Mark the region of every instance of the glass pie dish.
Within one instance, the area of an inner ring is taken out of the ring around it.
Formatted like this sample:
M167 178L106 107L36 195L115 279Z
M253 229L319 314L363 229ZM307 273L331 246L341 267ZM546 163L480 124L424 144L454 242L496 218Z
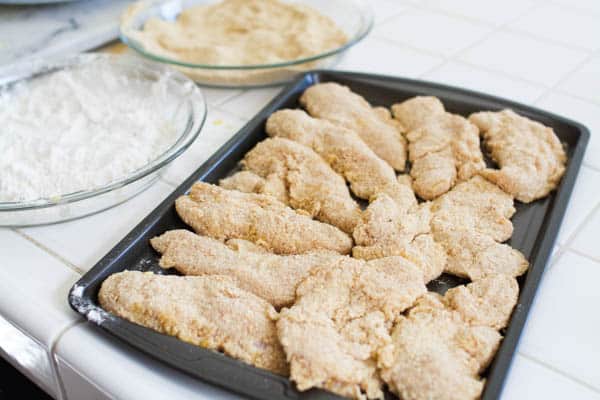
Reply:
M190 146L198 136L204 124L207 112L204 95L194 82L184 75L166 66L128 57L91 53L60 58L40 59L18 64L0 70L0 92L10 90L13 85L22 82L26 83L44 75L98 61L107 62L121 74L128 74L142 82L146 81L154 82L160 79L166 81L166 93L178 100L169 111L169 119L176 133L176 139L168 148L151 161L121 178L97 187L34 200L0 202L0 226L24 226L45 224L68 220L91 214L114 206L134 196L152 184L158 177L159 171L171 162Z
M134 4L124 15L121 22L121 40L138 53L152 60L172 65L197 82L208 86L227 87L256 87L281 84L288 82L297 74L312 69L329 68L340 60L344 52L364 38L371 30L373 23L373 12L367 0L282 0L285 2L307 6L328 17L346 34L347 40L344 44L325 52L311 56L288 61L264 64L244 65L197 64L170 57L142 43L139 39L146 23L149 19L154 18L167 22L175 21L182 11L194 6L215 4L219 0L146 0Z

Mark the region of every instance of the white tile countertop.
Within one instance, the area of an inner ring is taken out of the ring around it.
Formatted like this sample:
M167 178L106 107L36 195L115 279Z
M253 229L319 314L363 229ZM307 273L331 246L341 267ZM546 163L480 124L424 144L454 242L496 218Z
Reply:
M600 52L600 2L593 0L560 0L552 1L508 0L494 3L471 0L427 0L423 1L373 0L377 21L371 34L348 53L336 68L378 73L436 81L489 93L539 107L581 121L592 131L591 139L554 252L541 283L503 392L503 399L542 398L600 399L600 311L600 291L596 286L600 279ZM197 142L165 171L157 183L137 197L110 210L89 217L65 223L22 229L0 229L0 353L56 399L153 399L174 398L197 399L233 399L239 397L186 376L130 348L80 319L67 305L67 292L71 285L90 268L140 220L272 98L281 88L244 90L205 89L210 108L207 123ZM0 48L0 60L7 56ZM0 32L7 26L0 22Z

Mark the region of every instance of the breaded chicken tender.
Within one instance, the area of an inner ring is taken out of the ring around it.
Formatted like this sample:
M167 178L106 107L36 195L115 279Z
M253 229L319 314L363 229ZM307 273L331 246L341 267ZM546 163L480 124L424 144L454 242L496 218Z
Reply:
M475 176L467 181L457 184L452 190L436 199L431 205L433 231L438 231L459 228L465 230L469 230L487 235L499 242L507 241L512 235L513 227L510 219L516 211L513 202L513 197L502 190L492 183L479 176Z
M416 205L416 199L412 190L398 183L394 171L389 165L370 150L355 132L333 124L325 120L313 118L301 110L278 110L267 119L266 130L269 136L286 138L295 141L313 149L317 153L337 172L343 176L350 184L351 191L359 198L370 200L380 193L387 193L402 209L408 209Z
M392 106L393 116L410 129L406 135L409 142L409 158L412 164L410 174L414 180L413 188L420 197L426 200L432 200L451 189L456 183L470 178L485 166L479 143L479 133L477 127L461 116L445 112L442 103L436 97L416 97Z
M466 322L472 325L482 325L491 327L498 330L507 326L513 309L517 303L519 291L519 287L515 278L505 275L500 274L489 276L465 285L458 286L448 290L444 296L444 302L448 307L457 311Z
M540 123L519 115L508 109L498 112L480 112L472 114L468 119L482 130L485 147L495 162L499 165L500 169L486 169L480 172L485 177L496 184L522 202L528 203L547 195L556 188L564 172L567 158L564 148L552 128L545 126Z
M101 306L108 311L132 322L180 339L191 344L222 352L234 358L281 375L287 375L288 369L284 354L276 334L275 321L277 313L271 304L256 296L237 287L231 278L217 275L196 277L167 276L135 271L126 271L111 275L102 284L98 296Z
M529 263L522 253L508 245L496 242L492 237L473 231L457 228L439 231L433 230L434 239L446 249L447 257L445 272L458 276L476 280L491 275L502 274L514 277L520 276L528 270Z
M242 177L233 176L221 182L220 186L224 186L242 191L273 195L281 201L295 209L305 211L315 219L335 226L350 234L359 220L361 211L356 202L352 198L344 179L339 175L317 154L311 149L299 143L284 138L269 138L257 144L243 159L242 166L247 170L252 172L256 176L246 178L247 174ZM256 182L255 177L263 180L262 184ZM247 173L243 171L237 174ZM276 189L273 194L272 188Z
M422 271L427 282L439 276L443 271L446 261L446 254L444 248L435 242L430 234L430 221L431 217L430 204L424 203L413 211L408 212L400 210L395 203L389 196L382 194L377 197L367 208L364 212L361 221L356 227L353 234L356 244L353 250L353 257L367 260L391 256L401 256L408 259L417 265Z
M300 254L317 250L330 250L345 254L350 252L352 245L352 239L336 227L313 220L308 216L296 212L271 196L245 193L234 190L228 190L202 182L197 182L192 187L190 193L177 199L175 204L177 212L183 221L194 229L197 233L223 241L234 238L247 240L260 245L266 249L277 254Z
M290 377L301 391L313 388L322 388L344 396L360 399L383 398L382 383L376 371L376 353L390 343L389 330L393 322L401 312L412 305L416 298L426 292L421 272L411 263L398 256L367 262L346 258L336 265L317 269L298 286L296 303L290 308L282 310L277 325L278 335L290 365Z
M509 239L512 234L513 228L510 218L515 212L512 196L508 195L496 186L478 175L469 180L459 184L447 193L441 196L432 203L431 231L436 242L443 246L447 254L446 272L473 280L496 274L505 274L512 277L520 276L528 269L528 262L519 251L499 242Z
M392 332L392 340L390 344L379 351L379 364L381 376L391 390L404 400L458 400L479 399L485 383L480 375L491 361L501 339L501 335L495 330L486 326L471 326L461 319L460 314L445 307L439 295L427 294L420 299L407 315L400 317Z
M318 252L299 255L280 255L243 250L235 251L217 240L197 235L187 230L173 230L151 239L151 245L162 254L160 261L160 266L165 269L174 268L184 275L225 275L233 278L237 286L264 299L277 308L290 305L294 302L296 289L299 283L310 274L311 270L338 262L341 256L334 252Z
M357 133L370 149L393 168L398 171L404 170L406 163L406 140L395 125L387 119L385 113L380 110L376 110L361 96L351 91L348 87L332 82L311 85L300 97L300 103L308 112L311 116L327 120L337 125L342 126Z

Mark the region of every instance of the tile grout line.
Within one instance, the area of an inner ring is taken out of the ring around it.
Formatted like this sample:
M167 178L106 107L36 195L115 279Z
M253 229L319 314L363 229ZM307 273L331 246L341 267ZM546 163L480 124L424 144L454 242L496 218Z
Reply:
M582 252L576 249L572 248L568 248L567 250L577 255L592 261L597 264L600 264L600 259Z
M543 93L537 98L533 102L533 104L537 104L538 102L542 101L555 91L558 87L568 80L571 77L582 67L590 61L595 55L595 53L591 53L580 62L576 64L576 66L567 72L554 84L548 88L548 90Z
M37 247L56 259L62 263L74 272L81 276L85 273L85 271L68 260L64 257L57 253L31 237L20 230L15 228L11 228L11 230Z
M50 361L56 377L59 388L60 394L59 398L63 400L67 400L67 396L65 386L59 372L58 368L58 364L55 356L57 344L67 331L76 326L85 322L78 319L73 321L66 326L58 333L55 336L51 341L49 348Z
M576 383L589 389L595 393L600 393L600 389L593 386L587 382L580 379L570 374L565 372L558 368L548 363L528 354L521 350L517 352L518 354L530 361L536 363L541 366Z
M589 164L586 162L583 163L584 166L593 170L597 172L600 172L600 167L598 167L594 165ZM600 135L600 132L599 133Z
M555 93L581 101L596 106L600 106L600 101L591 99L568 91L557 87L557 88L554 89L554 93ZM593 55L592 58L596 57L596 55ZM589 63L589 58L588 61Z
M586 218L578 225L576 227L572 234L564 241L564 246L567 250L572 251L578 254L583 255L595 261L600 262L600 259L596 259L595 257L588 255L584 254L581 252L571 247L576 238L583 230L592 219L592 218L598 211L600 214L600 202L594 206L586 216Z

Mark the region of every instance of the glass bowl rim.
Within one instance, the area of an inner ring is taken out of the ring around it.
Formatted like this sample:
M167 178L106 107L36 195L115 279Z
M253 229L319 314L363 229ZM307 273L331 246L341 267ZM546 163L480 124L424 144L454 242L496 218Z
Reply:
M168 73L173 78L189 82L192 86L192 90L187 99L191 104L191 108L186 125L173 144L153 160L120 179L90 190L86 189L59 195L57 200L48 197L22 201L0 202L0 212L18 211L39 209L72 203L91 198L122 188L132 183L142 179L166 166L184 152L198 137L205 123L207 115L207 104L204 94L195 82L180 72L166 66L138 59L134 62L126 57L116 55L100 53L86 53L60 57L49 57L30 59L25 63L18 63L19 66L25 65L29 70L25 76L20 72L17 79L11 80L11 77L4 81L0 75L0 88L18 81L26 80L36 76L44 69L61 69L71 66L80 65L101 59L119 63L133 69L145 69L160 73ZM13 69L20 69L15 65Z
M361 9L361 18L363 23L358 30L346 43L334 49L311 56L282 62L263 64L233 65L202 64L196 63L191 63L164 56L158 55L147 50L134 39L127 34L129 27L121 24L119 29L119 33L121 41L137 52L150 59L158 62L176 65L181 67L202 69L228 71L243 70L255 70L279 68L299 65L329 57L343 52L356 44L366 37L372 29L374 24L374 14L372 8L367 0L351 0L349 1ZM143 0L129 20L134 20L136 15L152 7L156 7L174 0Z

